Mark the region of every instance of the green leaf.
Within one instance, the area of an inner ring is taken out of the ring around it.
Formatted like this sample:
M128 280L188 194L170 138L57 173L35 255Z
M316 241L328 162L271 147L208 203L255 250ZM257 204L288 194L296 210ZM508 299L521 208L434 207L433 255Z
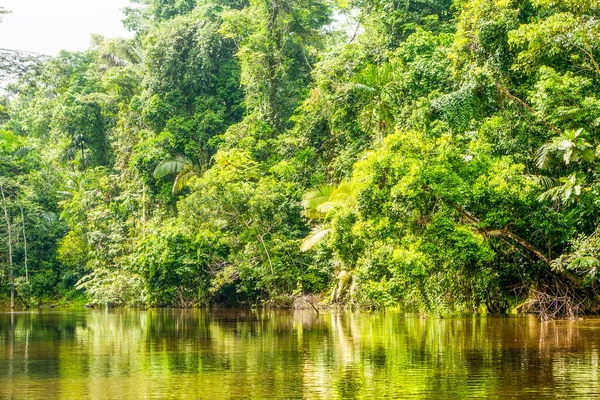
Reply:
M167 160L160 163L156 168L153 175L156 179L160 179L168 175L179 173L184 168L186 164L186 160L181 155L176 158L171 160Z
M331 232L331 228L323 229L322 227L318 227L313 230L311 234L305 238L302 244L301 249L302 252L306 252L310 250L322 240Z

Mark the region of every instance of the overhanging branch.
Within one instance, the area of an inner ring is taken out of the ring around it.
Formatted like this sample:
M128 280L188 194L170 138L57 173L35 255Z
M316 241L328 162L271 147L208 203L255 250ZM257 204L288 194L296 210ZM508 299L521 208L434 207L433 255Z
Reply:
M530 252L550 267L551 262L550 258L530 242L511 231L507 229L496 229L492 230L480 228L480 220L468 211L454 202L447 200L442 200L451 206L462 216L465 221L474 226L477 231L489 237L499 237L509 239L514 242L515 242Z

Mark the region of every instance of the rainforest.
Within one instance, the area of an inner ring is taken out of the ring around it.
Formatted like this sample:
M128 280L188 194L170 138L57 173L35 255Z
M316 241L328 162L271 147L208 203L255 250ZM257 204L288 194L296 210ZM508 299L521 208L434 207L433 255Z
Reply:
M397 309L423 315L533 313L545 320L600 312L600 234L600 1L588 0L133 0L123 21L132 38L93 37L89 50L41 58L0 51L0 75L10 81L0 96L0 304L31 308L46 304L85 304L91 307L232 307Z

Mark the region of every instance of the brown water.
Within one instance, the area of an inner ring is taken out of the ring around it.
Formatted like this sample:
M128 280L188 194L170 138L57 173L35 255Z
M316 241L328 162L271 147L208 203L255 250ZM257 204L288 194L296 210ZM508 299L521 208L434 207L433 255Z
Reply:
M169 310L128 311L94 311L0 314L0 398L27 399L228 399L298 398L317 399L389 398L439 398L443 399L482 398L600 398L600 319L541 323L534 317L474 317L447 319L406 318L397 314L328 313L318 316L313 312L280 312Z

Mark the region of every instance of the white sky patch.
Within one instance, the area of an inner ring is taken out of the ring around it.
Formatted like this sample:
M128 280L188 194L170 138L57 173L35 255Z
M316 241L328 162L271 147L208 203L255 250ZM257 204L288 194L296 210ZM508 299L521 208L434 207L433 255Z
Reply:
M83 51L89 47L91 34L96 33L107 37L132 36L123 26L121 21L124 17L122 9L131 4L128 0L0 0L0 6L12 12L5 16L0 24L0 48L26 51L48 55L56 55L62 49L73 51Z

